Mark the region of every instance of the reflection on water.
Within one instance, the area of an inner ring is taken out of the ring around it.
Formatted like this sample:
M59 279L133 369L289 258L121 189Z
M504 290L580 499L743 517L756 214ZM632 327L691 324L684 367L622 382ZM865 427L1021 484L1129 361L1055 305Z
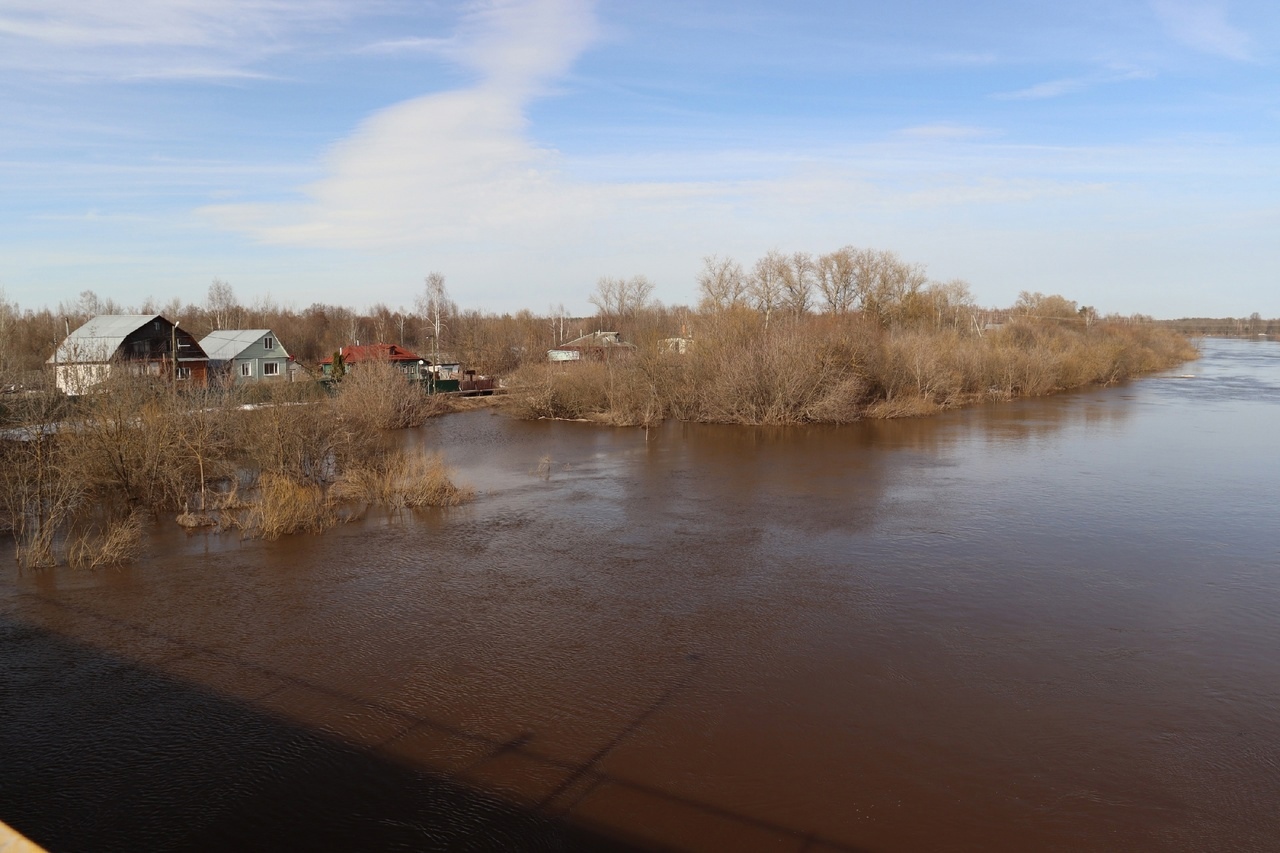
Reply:
M479 494L475 504L447 512L374 518L320 536L265 543L164 529L145 563L116 572L59 571L7 577L0 591L6 620L97 649L308 732L325 732L380 763L360 766L369 792L383 790L388 766L433 774L543 820L559 818L619 842L699 849L1263 849L1280 839L1280 766L1273 747L1280 735L1280 541L1276 534L1280 346L1208 340L1202 361L1130 385L955 412L928 419L780 430L671 423L647 433L571 423L517 423L487 411L447 417L406 437L438 449ZM28 777L44 772L39 748L19 755ZM2 666L24 668L22 643L8 642ZM110 779L106 762L75 768L82 778ZM0 787L0 809L21 811L22 796ZM254 813L253 837L272 838L273 826ZM0 728L9 732L40 721L7 715ZM233 808L218 815L224 836L242 814ZM271 776L275 765L265 760L243 772ZM595 834L555 843L595 845Z

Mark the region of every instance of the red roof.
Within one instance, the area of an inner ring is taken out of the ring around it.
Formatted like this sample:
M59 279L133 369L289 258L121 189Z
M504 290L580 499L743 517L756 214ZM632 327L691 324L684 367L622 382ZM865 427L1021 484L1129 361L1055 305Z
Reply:
M364 361L379 361L398 362L411 361L416 362L421 359L418 355L395 344L376 343L376 344L344 346L341 351L345 363L354 364ZM331 364L333 360L332 355L322 361L321 364Z

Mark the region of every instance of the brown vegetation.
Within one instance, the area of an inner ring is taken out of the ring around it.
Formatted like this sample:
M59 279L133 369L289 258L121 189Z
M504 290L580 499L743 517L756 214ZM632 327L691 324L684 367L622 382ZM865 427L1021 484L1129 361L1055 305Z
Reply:
M693 421L752 424L847 422L860 418L914 416L980 401L1042 395L1091 384L1109 384L1197 357L1187 339L1149 323L1069 322L1041 315L1014 314L999 328L984 329L940 324L887 324L864 314L794 317L768 325L762 313L738 307L703 316L693 347L684 355L642 350L633 360L607 363L536 364L512 375L510 410L520 418L576 418L616 424L648 425L667 417Z
M439 455L404 454L388 437L386 429L418 423L445 408L399 375L373 367L359 371L329 395L309 385L221 389L177 394L168 386L135 376L113 377L96 393L71 400L50 391L9 395L0 422L0 531L12 534L18 565L37 568L63 561L78 567L95 568L129 560L140 550L145 517L173 515L182 526L242 530L246 536L268 538L303 532L320 532L343 518L342 503L354 501L396 509L456 505L471 495L453 484ZM376 484L356 494L354 483Z

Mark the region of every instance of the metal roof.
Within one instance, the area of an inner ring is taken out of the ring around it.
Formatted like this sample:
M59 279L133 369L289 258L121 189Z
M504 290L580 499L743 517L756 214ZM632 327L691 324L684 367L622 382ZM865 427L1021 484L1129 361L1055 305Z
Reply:
M159 314L146 315L100 315L94 317L71 333L58 347L47 363L96 363L109 361L126 337L149 323L159 319L169 325L173 325Z
M248 347L269 335L274 336L270 329L258 329L254 330L219 330L212 332L198 343L211 360L221 361L234 359ZM287 356L282 347L281 356Z
M419 355L394 344L376 343L363 345L349 345L342 347L340 351L346 364L354 364L364 361L416 362L420 359ZM332 355L322 361L321 364L333 364Z

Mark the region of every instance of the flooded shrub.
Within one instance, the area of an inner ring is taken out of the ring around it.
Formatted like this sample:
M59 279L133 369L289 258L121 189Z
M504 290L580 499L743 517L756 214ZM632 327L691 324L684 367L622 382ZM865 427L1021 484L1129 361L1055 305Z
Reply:
M338 415L348 422L354 431L364 433L377 430L393 430L419 426L429 418L450 411L448 398L438 395L428 395L419 382L411 380L398 368L391 363L374 361L360 364L359 368L348 373L337 386L336 409Z
M126 563L136 559L142 550L144 528L143 513L132 511L123 517L108 521L102 530L90 530L74 536L68 547L68 564L74 567L93 569Z
M331 489L331 496L336 500L370 504L392 509L454 506L469 501L473 496L471 490L459 487L453 482L450 472L439 454L410 454L399 452L379 458L373 463L346 469Z
M565 419L582 419L593 413L603 413L609 409L611 373L631 372L634 366L609 365L597 362L584 361L566 363L529 365L516 372L509 381L513 390L507 402L508 409L518 417L533 420L542 418Z
M257 485L257 499L250 506L244 526L251 537L275 540L281 536L302 532L319 533L336 523L337 517L322 487L314 483L298 480L285 474L269 472L262 475Z

